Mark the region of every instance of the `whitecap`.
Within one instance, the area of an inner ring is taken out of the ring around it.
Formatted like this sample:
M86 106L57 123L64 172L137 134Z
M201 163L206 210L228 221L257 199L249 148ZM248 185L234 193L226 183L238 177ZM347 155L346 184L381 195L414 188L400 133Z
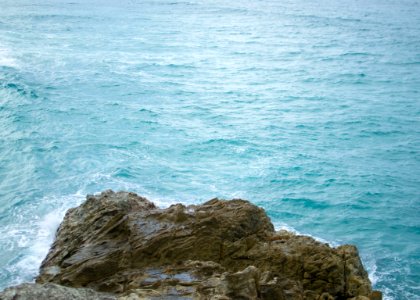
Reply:
M14 68L18 66L16 59L13 57L10 50L1 46L0 47L0 68L1 66L6 67L14 67Z

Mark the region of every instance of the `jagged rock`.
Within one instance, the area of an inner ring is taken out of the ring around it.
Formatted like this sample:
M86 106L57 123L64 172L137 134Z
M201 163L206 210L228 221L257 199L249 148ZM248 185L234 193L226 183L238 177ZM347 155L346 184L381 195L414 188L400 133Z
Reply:
M284 231L275 232L272 224L263 210L244 200L234 200L226 201L214 199L203 204L186 206L177 204L165 209L158 208L148 200L133 193L107 191L95 196L89 196L81 206L69 210L57 232L56 238L46 258L42 264L36 281L40 284L53 283L76 288L87 287L99 292L105 292L123 300L146 299L316 299L347 299L365 297L375 297L380 294L372 292L371 285L354 246L345 245L335 249L306 236L300 236Z

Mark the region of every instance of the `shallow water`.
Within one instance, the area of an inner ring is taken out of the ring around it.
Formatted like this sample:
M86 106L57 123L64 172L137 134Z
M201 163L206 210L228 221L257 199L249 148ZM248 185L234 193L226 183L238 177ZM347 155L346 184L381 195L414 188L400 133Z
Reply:
M0 288L34 278L65 210L80 203L86 194L108 189L136 191L163 206L175 202L196 203L215 197L248 199L265 208L275 224L337 244L350 243L357 245L376 288L385 292L387 299L414 299L420 297L420 172L420 3L416 1L318 1L312 4L305 1L190 1L128 1L124 4L113 1L19 1L0 0Z

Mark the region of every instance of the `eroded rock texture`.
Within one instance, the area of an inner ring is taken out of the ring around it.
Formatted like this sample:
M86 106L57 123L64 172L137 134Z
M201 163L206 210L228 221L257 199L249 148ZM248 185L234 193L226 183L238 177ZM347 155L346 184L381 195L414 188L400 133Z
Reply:
M158 208L151 202L133 193L106 191L99 195L89 196L81 206L69 210L58 230L56 239L41 267L37 283L52 283L75 288L87 288L123 299L326 299L376 299L380 293L372 291L370 282L360 260L356 247L348 245L332 248L307 236L300 236L284 231L275 232L272 224L263 210L244 200L225 201L214 199L200 205L185 206L181 204L173 205L165 209Z

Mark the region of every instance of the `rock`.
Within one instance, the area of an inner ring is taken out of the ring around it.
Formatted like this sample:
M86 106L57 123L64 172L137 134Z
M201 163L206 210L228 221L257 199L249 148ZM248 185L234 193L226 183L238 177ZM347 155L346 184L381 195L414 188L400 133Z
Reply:
M236 299L248 299L250 300L258 298L259 284L259 271L255 266L250 266L242 271L237 272L232 274L227 272L222 274L221 283L217 286L215 294L221 295L229 297Z
M382 292L378 291L372 291L372 292L369 297L370 300L382 300Z
M100 293L95 291L91 289L79 288L74 288L62 286L57 284L49 283L41 285L42 284L30 284L26 283L13 287L7 288L2 292L0 294L0 299L3 300L30 300L37 299L66 300L70 299L77 300L113 300L118 299L113 295L108 295L104 293Z
M357 296L355 297L349 299L351 300L371 300L367 297L363 296Z
M365 280L368 276L367 272L364 269L361 261L356 247L351 245L345 245L337 248L339 254L341 254L345 264L345 280L346 284L347 296L353 297L358 295L362 295L367 296L371 293L371 285L369 281Z
M36 287L42 287L53 283L82 290L88 289L124 300L162 298L187 299L345 299L375 296L368 278L355 247L348 245L332 248L309 237L296 235L286 231L276 232L264 210L246 201L237 199L228 201L213 199L201 205L186 206L177 204L165 209L158 208L151 202L133 193L107 191L95 196L89 196L81 206L69 210L57 232L55 241L41 266Z

